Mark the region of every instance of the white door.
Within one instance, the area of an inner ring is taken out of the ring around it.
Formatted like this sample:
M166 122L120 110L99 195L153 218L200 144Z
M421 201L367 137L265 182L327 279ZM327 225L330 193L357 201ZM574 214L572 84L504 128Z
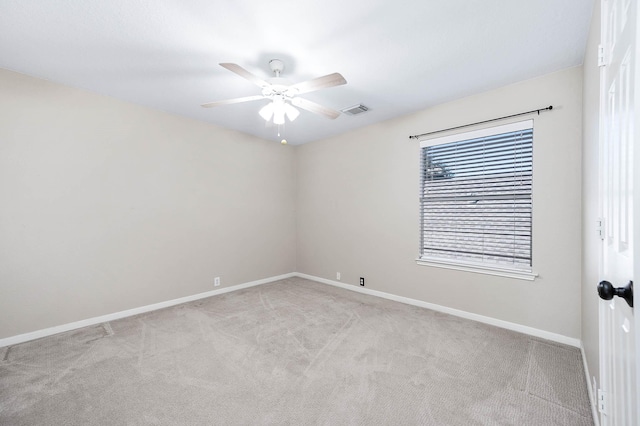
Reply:
M636 38L638 15L637 0L602 0L602 35L601 100L600 173L601 191L600 204L603 221L603 252L600 271L601 279L613 285L599 284L599 290L612 296L611 291L613 287L622 288L632 281L638 267L638 249L634 258L634 248L640 241L640 221L636 220L640 208L634 208L634 193L640 196L640 154L634 156L634 141L639 141L640 122L634 109L640 88L640 84L635 84L638 73L636 65L637 50L640 46ZM640 368L636 353L635 342L640 340L636 335L640 330L640 318L634 318L634 309L621 297L613 297L609 300L600 300L600 379L599 406L602 426L637 426L640 419L640 401L637 390L640 386Z

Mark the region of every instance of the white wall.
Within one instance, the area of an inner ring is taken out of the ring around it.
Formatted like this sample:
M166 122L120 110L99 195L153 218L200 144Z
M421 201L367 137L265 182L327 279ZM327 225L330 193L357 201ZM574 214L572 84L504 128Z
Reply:
M297 272L335 280L338 270L346 283L357 285L358 277L364 277L369 288L519 324L578 339L581 326L581 217L582 67L577 67L438 106L413 115L392 120L325 140L297 147ZM419 178L419 143L407 137L411 135L554 105L553 111L530 117L534 119L534 175L533 251L534 269L540 276L533 282L416 265L419 240L418 194Z
M582 277L582 323L581 338L590 375L595 376L599 385L599 364L598 299L596 288L599 278L599 272L598 268L601 252L601 241L596 231L596 222L598 218L599 164L598 144L599 130L599 77L600 73L597 63L597 51L600 38L600 1L595 1L584 64L583 107L583 136L584 134L582 163L583 173L583 252Z
M295 271L294 149L206 124L0 69L0 338L213 290L213 278L220 275L223 287Z

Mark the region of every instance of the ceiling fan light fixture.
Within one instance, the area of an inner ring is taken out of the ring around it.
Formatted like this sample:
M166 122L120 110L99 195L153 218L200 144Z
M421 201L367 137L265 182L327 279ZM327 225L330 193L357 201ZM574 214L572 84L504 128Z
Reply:
M278 125L285 124L285 115L290 121L294 121L299 116L300 112L286 101L284 97L278 96L273 99L271 103L262 108L259 113L265 121L270 121L273 117L273 123Z
M274 115L274 103L270 102L262 108L259 111L260 116L266 121L270 121L272 116Z
M284 108L285 113L287 117L290 121L293 121L298 117L300 113L296 108L291 105L287 103L285 103Z
M274 104L273 120L274 124L280 125L285 123L285 109L283 105L277 104L274 102L273 106Z
M275 113L273 119L274 124L279 125L281 125L285 123L284 114L284 112L280 113Z

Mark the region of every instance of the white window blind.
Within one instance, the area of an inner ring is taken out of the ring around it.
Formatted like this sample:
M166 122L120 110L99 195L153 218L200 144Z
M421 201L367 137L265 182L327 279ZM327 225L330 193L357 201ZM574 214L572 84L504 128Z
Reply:
M532 158L533 126L531 120L523 122L421 142L421 247L420 260L441 260L526 271L532 271Z

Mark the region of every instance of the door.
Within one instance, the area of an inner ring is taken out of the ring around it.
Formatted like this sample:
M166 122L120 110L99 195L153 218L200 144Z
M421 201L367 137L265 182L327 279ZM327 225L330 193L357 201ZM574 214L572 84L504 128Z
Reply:
M638 261L637 249L640 221L636 220L639 208L634 208L634 192L639 195L640 153L634 156L634 141L640 140L637 136L640 126L633 108L638 98L636 58L636 50L640 45L636 39L638 14L637 0L602 0L601 86L600 159L600 201L603 243L600 270L601 280L611 283L603 292L604 282L599 285L600 296L611 300L601 300L599 309L600 335L600 391L598 396L601 424L605 426L638 425L640 405L637 392L640 372L635 345L640 327L640 318L634 318L634 309L621 297L613 297L612 287L622 288L633 280ZM621 288L617 293L624 294Z

